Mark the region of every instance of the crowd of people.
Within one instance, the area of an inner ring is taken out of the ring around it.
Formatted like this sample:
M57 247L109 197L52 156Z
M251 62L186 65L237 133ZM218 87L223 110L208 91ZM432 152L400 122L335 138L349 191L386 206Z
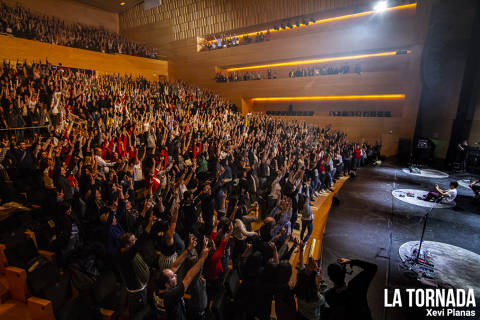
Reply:
M277 74L276 70L268 69L264 72L258 71L251 71L239 72L235 71L227 73L222 72L218 72L215 78L216 82L228 82L247 81L252 80L273 79L277 79Z
M18 4L12 7L0 1L0 33L11 35L16 37L23 38L54 44L95 51L112 54L116 53L156 59L157 55L156 51L152 48L129 40L124 36L114 32L109 31L103 28L84 25L79 23L70 24L57 18L50 16L42 16L34 14L30 10L23 7Z
M201 45L208 50L214 50L242 45L267 41L271 40L270 28L267 27L267 31L260 31L242 35L228 34L221 34L217 37L215 34L211 40L206 39ZM286 21L272 28L276 31L292 29L296 27L307 26L311 23L315 23L316 19L312 17L308 19L306 18L294 22Z
M131 319L204 319L212 313L231 312L228 318L251 319L269 319L274 299L277 319L318 319L339 314L341 318L370 317L366 296L368 285L376 271L376 266L362 261L342 259L328 267L328 275L335 287L328 289L317 283L321 276L319 262L310 258L305 266L301 257L296 284L291 284L290 278L294 268L288 260L295 250L302 250L312 234L314 216L310 202L322 193L330 193L336 179L357 169L362 163L379 154L379 145L370 148L365 144L351 142L343 132L297 122L286 122L259 114L240 115L232 104L217 95L182 83L152 82L139 78L89 74L81 71L53 68L48 64L4 63L0 70L1 101L0 124L6 129L35 121L46 127L34 131L30 137L11 133L1 138L0 176L3 193L2 202L16 201L39 208L35 216L53 222L55 235L44 249L55 251L57 265L67 274L76 274L74 286L79 284L79 274L95 279L92 283L82 281L80 295L93 296L96 284L108 271L113 273L126 292L128 314ZM345 284L345 265L355 265L364 269L356 281ZM95 254L79 254L95 245ZM292 236L292 229L301 229L299 239ZM91 298L92 310L99 310Z
M288 74L288 78L308 77L315 76L328 75L345 74L353 72L360 75L362 73L360 65L356 64L353 70L350 70L350 66L346 65L339 67L314 66L310 68L299 68L290 70ZM264 71L249 71L239 72L235 71L231 72L217 72L215 79L218 82L231 82L255 80L270 79L277 79L277 71L270 68Z
M346 65L339 67L314 66L310 68L304 69L306 68L302 68L292 69L289 73L289 78L304 77L327 75L346 74L351 72L350 67L347 63ZM353 72L357 74L361 74L361 68L359 64L356 64L354 68Z
M242 36L234 35L227 35L221 34L217 39L216 35L212 40L204 40L203 47L209 50L214 50L248 44L262 42L266 41L270 41L271 35L269 29L265 32L257 32L254 37L253 37L248 34Z

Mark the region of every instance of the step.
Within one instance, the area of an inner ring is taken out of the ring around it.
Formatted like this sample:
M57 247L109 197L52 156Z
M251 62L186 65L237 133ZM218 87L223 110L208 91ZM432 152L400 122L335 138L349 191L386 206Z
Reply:
M5 275L0 275L0 304L10 299L11 298L10 295L8 281Z
M9 300L0 304L0 320L33 320L30 315L27 306L27 304L16 300Z

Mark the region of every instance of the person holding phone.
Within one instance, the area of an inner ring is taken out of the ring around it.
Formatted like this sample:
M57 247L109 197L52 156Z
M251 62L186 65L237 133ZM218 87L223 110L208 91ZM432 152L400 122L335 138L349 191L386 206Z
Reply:
M449 185L449 189L447 190L440 189L437 183L435 186L435 191L431 191L424 197L417 197L421 200L428 201L435 201L442 197L441 203L447 203L445 204L451 203L454 201L457 195L457 191L458 183L455 181L451 181Z
M330 318L339 319L357 319L368 320L372 319L371 313L368 305L367 296L368 288L376 273L378 268L377 264L355 259L338 258L336 263L328 265L328 275L330 279L334 284L334 287L327 290L325 297L327 302L330 307ZM347 284L345 281L346 269L346 265L359 267L363 270L352 278Z

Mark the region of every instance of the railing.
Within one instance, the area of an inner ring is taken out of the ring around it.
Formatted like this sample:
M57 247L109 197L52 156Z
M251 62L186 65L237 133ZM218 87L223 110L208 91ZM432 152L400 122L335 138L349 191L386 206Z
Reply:
M0 128L0 136L4 135L5 134L10 134L14 135L16 141L25 140L23 139L31 140L34 136L34 135L40 133L38 132L42 132L46 134L50 125L44 125L40 126L19 127L11 128Z

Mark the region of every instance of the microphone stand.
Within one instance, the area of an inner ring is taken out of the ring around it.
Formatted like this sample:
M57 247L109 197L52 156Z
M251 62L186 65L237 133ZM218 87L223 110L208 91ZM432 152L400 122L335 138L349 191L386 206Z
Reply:
M416 256L414 263L416 264L419 263L419 259L420 253L424 238L427 222L428 219L430 214L433 210L435 208L433 205L424 217L423 229L422 232L418 248ZM435 200L434 203L439 203L443 198L443 196L441 196Z

